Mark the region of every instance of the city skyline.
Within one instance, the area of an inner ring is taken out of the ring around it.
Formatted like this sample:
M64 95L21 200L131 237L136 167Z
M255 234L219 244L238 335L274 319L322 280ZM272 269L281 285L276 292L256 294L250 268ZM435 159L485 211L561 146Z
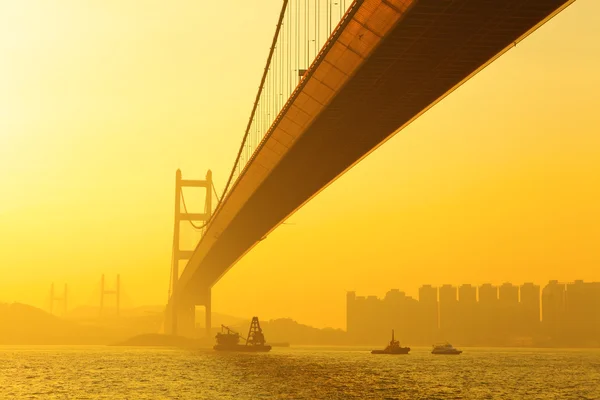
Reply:
M393 329L406 340L418 343L449 340L463 345L494 346L500 345L553 346L562 345L599 347L600 323L600 282L585 282L581 279L570 282L560 282L551 279L543 288L530 282L517 285L507 282L497 286L487 283L477 286L466 284L456 286L445 284L438 287L426 283L419 288L418 300L397 289L390 289L382 299L372 295L358 296L351 290L346 295L347 333L358 344L369 344L382 339L386 331Z

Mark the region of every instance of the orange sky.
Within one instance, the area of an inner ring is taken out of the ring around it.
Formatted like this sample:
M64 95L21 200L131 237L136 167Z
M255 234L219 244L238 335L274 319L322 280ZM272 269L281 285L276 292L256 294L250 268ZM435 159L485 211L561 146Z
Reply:
M22 301L43 307L51 282L71 285L72 305L97 303L94 292L102 272L110 279L120 271L125 291L136 305L165 303L171 250L174 173L180 167L185 177L200 178L211 167L218 190L222 189L246 125L279 11L280 1L247 2L147 1L65 0L58 3L32 2L0 1L0 301ZM345 327L345 290L380 295L395 287L414 295L419 284L511 282L584 279L600 281L600 24L600 3L595 0L580 0L467 83L332 185L291 218L237 264L213 290L214 310L240 316L268 318L289 316L313 325ZM256 281L256 269L265 275Z

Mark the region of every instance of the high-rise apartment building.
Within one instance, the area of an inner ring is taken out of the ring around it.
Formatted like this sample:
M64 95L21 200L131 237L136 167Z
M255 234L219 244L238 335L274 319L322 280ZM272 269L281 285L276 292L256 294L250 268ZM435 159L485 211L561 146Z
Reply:
M477 331L478 333L479 342L484 343L495 344L498 340L499 334L498 329L500 325L498 318L498 288L488 283L479 287L478 296L477 318L478 322L477 324L479 328Z
M475 343L478 328L476 323L477 321L476 313L477 309L477 288L469 284L462 284L458 290L458 320L459 324L458 329L458 335L465 344L471 345Z
M565 311L565 284L562 284L555 280L551 280L542 290L542 321L545 332L553 339L558 340L562 340L561 327L564 323Z
M439 313L438 306L438 292L437 288L430 285L423 285L419 290L419 316L417 325L419 333L421 334L424 341L432 343L438 339Z
M531 337L536 334L539 330L541 306L540 303L540 287L531 283L524 283L520 288L520 324L521 332L523 335Z
M583 340L591 344L594 341L600 339L600 283L594 282L584 282L581 280L577 280L566 285L564 308L564 319L562 326L568 328L564 330L564 338L567 344L574 344Z
M498 324L499 334L503 337L510 337L514 338L518 335L519 312L519 287L509 283L505 283L500 286L498 291L499 295L498 300Z
M439 288L439 325L441 334L445 340L455 341L457 337L457 332L459 324L458 304L457 293L457 288L449 284L445 284Z

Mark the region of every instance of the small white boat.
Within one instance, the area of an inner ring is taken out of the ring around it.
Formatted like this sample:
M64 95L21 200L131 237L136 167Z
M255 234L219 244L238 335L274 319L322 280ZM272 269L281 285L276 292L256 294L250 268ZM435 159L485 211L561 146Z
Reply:
M432 354L451 355L457 355L462 353L462 350L459 350L453 347L450 343L446 342L446 343L437 344L433 345L433 347Z

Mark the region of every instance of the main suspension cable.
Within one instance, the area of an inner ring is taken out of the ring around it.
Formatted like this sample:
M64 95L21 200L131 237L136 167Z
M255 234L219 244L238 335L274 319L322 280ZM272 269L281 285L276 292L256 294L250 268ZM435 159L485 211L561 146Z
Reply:
M194 223L191 219L188 219L188 221L191 225L194 228L198 230L202 230L204 227L208 225L208 221L203 224L204 225L199 226L195 224ZM189 214L187 208L183 192L184 191L180 189L180 193L184 210L186 214Z

